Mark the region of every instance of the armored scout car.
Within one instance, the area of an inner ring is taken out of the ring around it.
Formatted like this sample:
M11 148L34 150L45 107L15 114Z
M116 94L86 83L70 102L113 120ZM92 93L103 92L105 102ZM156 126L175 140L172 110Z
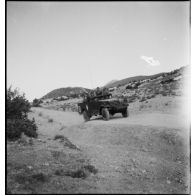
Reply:
M123 117L128 117L128 102L123 99L112 98L112 94L108 94L106 95L102 95L98 96L90 97L89 96L85 98L84 99L82 103L78 103L78 110L79 114L83 114L84 119L85 121L89 121L92 116L102 115L103 119L105 120L109 120L110 116L114 115L116 113L121 113Z

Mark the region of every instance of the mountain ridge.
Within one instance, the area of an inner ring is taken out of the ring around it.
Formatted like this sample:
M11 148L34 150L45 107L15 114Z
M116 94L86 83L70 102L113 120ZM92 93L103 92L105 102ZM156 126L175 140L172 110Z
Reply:
M190 66L188 64L187 66L183 66L179 68L172 71L167 72L163 72L151 75L142 75L130 77L124 79L118 80L115 79L110 81L105 84L102 88L106 87L109 88L122 86L127 84L131 82L132 81L136 81L148 79L154 79L152 78L163 76L164 74L168 74L172 72L177 71L177 70L182 71L188 67ZM41 99L56 98L62 96L80 95L84 93L85 92L90 92L92 89L81 87L63 87L65 88L61 88L55 89L51 91L42 97Z
M65 88L61 88L55 89L51 91L45 95L40 99L58 98L56 97L64 96L79 95L85 92L87 92L91 91L90 89L82 87L63 87Z
M134 80L135 81L143 80L148 79L152 79L156 77L158 77L162 75L167 74L174 71L178 70L182 70L189 67L189 65L185 65L187 66L182 66L179 68L175 69L171 71L158 73L157 74L149 75L142 75L129 77L122 79L118 80L115 82L109 83L109 82L102 87L105 87L110 88L114 87L118 87L119 85L123 85L127 84L132 81Z

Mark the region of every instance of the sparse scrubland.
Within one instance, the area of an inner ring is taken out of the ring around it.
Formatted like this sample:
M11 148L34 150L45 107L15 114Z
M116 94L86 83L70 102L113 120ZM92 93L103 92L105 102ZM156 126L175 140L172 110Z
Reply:
M143 80L133 80L127 83L117 81L116 85L121 85L112 92L113 97L126 97L129 103L129 117L124 118L119 114L112 116L109 121L105 121L100 117L93 117L89 122L84 123L82 117L76 111L76 104L83 99L76 98L60 101L56 100L54 101L44 100L40 107L32 107L30 111L23 115L30 121L34 118L37 125L37 139L31 138L31 144L24 144L24 142L12 141L7 143L7 193L56 193L104 193L157 194L163 193L170 194L190 193L190 124L188 107L189 97L185 90L184 79L189 76L182 69L178 69L169 73L165 73ZM17 126L14 126L13 130L18 131ZM22 134L19 140L22 140ZM21 131L26 134L25 130ZM52 122L48 121L52 118Z

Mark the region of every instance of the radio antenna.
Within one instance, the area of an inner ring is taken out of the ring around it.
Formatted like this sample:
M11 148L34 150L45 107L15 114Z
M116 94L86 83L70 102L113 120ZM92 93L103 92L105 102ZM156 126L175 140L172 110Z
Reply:
M89 63L88 65L88 72L90 80L91 87L93 90L93 82L91 69Z

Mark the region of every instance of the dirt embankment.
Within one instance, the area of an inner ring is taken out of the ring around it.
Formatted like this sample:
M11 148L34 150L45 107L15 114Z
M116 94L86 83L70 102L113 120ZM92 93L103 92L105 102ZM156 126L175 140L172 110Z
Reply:
M146 108L132 110L132 114L127 118L122 118L119 114L110 119L110 121L103 121L99 116L84 124L83 119L78 113L72 112L55 111L42 108L34 108L30 114L30 118L34 117L38 125L39 138L30 142L12 143L8 143L8 191L14 193L189 193L190 174L189 165L190 156L189 145L189 121L185 121L185 117L181 117L181 113L171 112L153 111L148 113Z

